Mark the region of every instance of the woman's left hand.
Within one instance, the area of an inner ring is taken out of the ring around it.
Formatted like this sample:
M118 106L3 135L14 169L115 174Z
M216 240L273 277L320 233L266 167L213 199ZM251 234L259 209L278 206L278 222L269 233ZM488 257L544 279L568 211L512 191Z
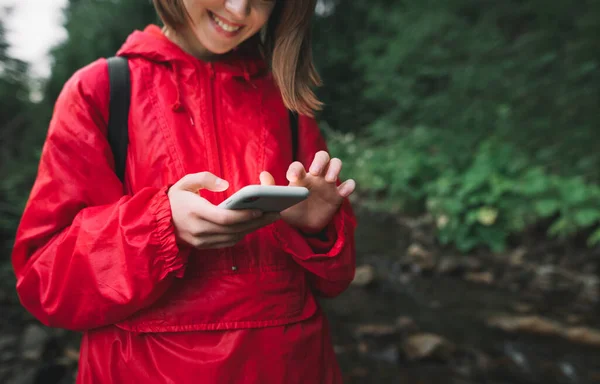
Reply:
M281 216L284 221L308 234L314 234L323 230L330 222L344 200L354 192L356 184L351 178L338 186L337 182L342 168L342 160L335 158L331 159L328 153L320 150L316 155L307 173L301 162L295 162L290 165L286 175L290 186L300 186L308 188L311 193L306 200L282 212ZM261 173L260 180L262 185L275 185L274 177L267 171Z

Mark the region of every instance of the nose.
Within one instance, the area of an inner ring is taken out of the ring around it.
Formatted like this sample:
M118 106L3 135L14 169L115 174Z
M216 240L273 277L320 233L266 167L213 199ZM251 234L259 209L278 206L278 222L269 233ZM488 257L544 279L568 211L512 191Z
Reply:
M250 0L225 0L225 7L227 10L229 12L239 20L243 20L250 12Z

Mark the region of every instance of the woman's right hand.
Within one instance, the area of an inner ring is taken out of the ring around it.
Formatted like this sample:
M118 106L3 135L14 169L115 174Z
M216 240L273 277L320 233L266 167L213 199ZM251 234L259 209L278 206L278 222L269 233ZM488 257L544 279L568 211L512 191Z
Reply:
M280 214L263 214L259 211L245 210L229 210L217 207L199 195L198 190L205 189L215 192L225 191L229 186L228 182L219 178L213 174L208 172L199 173L186 175L169 189L168 196L170 202L173 221L178 241L182 242L199 249L210 249L231 247L243 239L245 235L274 222L280 218Z

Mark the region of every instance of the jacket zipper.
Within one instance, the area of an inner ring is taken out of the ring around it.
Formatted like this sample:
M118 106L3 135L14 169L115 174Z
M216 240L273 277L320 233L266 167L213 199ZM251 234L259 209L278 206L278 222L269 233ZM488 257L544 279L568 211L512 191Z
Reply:
M222 149L220 146L220 139L218 129L216 113L216 102L215 79L215 74L213 64L209 62L208 66L209 76L209 84L210 94L208 99L211 104L210 110L212 115L211 117L212 121L215 144L216 144L215 149L217 155L218 171L221 177L227 180L226 170L224 169L221 155ZM229 256L231 260L231 270L235 272L238 270L234 254L230 249L223 249L224 257ZM225 192L222 193L224 199L226 196Z

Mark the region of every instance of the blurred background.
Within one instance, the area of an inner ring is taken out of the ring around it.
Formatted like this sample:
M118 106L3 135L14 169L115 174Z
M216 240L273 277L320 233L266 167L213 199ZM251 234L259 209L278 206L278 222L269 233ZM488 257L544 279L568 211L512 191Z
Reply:
M315 58L326 85L318 91L327 107L318 117L333 154L345 161L344 176L357 179L359 190L353 198L359 215L357 276L351 288L340 297L323 302L333 326L335 347L348 383L600 383L600 134L600 0L419 0L320 0L314 26ZM74 71L100 57L112 56L130 32L158 21L148 0L0 0L0 143L0 379L1 383L73 383L78 355L78 334L43 327L18 305L9 257L14 232L35 176L41 148L56 97Z

